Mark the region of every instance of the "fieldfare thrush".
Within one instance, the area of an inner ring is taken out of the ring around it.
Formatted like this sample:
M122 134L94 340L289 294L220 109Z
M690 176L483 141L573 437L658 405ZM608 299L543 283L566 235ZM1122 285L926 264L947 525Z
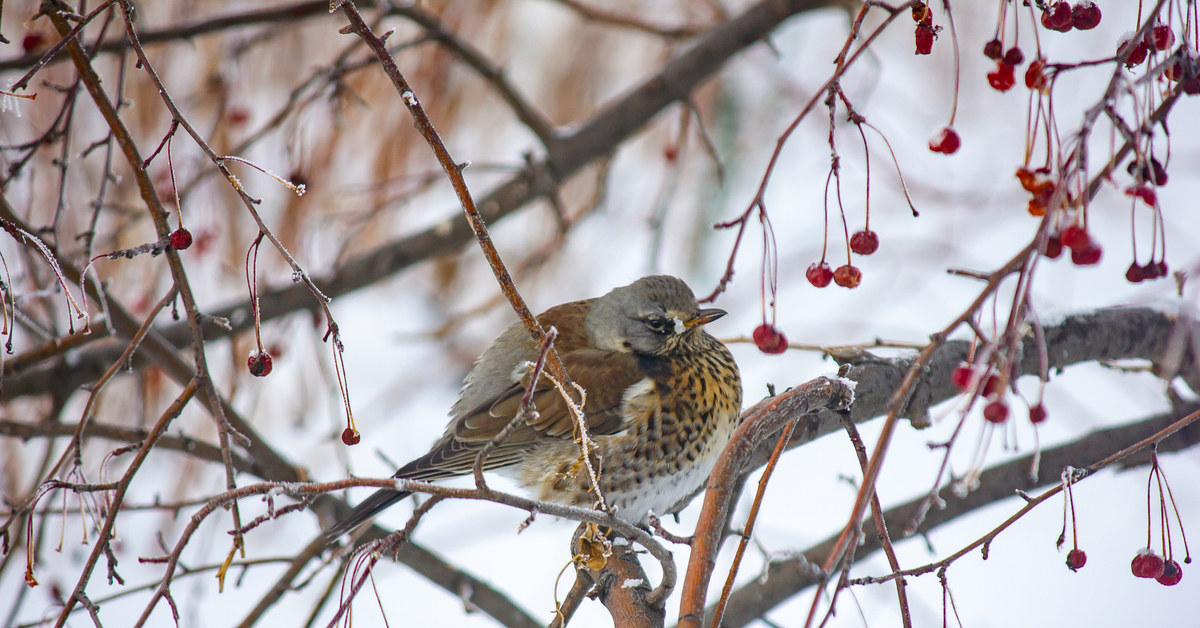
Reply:
M742 391L738 367L728 349L702 328L727 313L719 309L701 309L691 289L680 278L650 275L600 297L554 306L536 318L545 329L554 326L559 333L555 346L571 378L587 392L583 411L597 449L599 486L608 504L616 507L616 515L635 524L645 524L651 512L668 515L682 509L706 481L718 455L739 422ZM437 480L471 473L478 452L504 428L518 412L539 349L519 322L502 333L477 361L465 382L444 434L426 454L401 467L393 477L420 480ZM554 384L543 377L532 395L538 415L514 431L485 461L484 470L505 469L539 499L579 506L593 504L592 485L575 438L575 419ZM358 505L353 512L329 531L332 540L410 494L383 488Z

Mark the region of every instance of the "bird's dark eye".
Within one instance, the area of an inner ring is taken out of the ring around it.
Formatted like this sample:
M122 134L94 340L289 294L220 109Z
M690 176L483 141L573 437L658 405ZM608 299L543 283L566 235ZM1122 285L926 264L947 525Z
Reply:
M665 319L657 317L648 318L646 322L651 331L661 334L665 334L668 330L667 322Z

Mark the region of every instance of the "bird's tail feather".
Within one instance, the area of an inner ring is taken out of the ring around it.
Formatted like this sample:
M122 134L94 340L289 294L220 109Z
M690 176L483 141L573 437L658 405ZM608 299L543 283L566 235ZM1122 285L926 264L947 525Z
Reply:
M370 519L393 504L411 495L410 491L398 491L390 489L380 489L355 507L352 512L332 527L327 533L327 538L330 543L334 542L342 535L349 532L362 523Z

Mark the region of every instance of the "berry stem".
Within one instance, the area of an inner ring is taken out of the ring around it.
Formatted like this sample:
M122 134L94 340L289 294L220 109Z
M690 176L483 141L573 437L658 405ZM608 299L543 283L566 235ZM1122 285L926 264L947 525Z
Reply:
M942 3L947 16L953 46L954 64L954 88L951 113L948 126L953 126L956 116L959 97L960 75L960 57L959 42L957 37L955 24L949 0L943 0ZM1003 6L1007 3L1002 3L1002 12Z

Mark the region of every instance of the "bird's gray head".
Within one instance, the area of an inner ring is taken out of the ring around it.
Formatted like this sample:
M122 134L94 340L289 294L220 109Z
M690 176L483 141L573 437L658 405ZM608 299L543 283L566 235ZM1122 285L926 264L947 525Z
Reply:
M652 355L665 355L685 350L699 339L703 325L724 316L727 312L717 309L701 309L691 289L681 279L664 275L656 275L642 278L627 286L620 287L597 299L588 314L586 323L593 345L604 349Z

